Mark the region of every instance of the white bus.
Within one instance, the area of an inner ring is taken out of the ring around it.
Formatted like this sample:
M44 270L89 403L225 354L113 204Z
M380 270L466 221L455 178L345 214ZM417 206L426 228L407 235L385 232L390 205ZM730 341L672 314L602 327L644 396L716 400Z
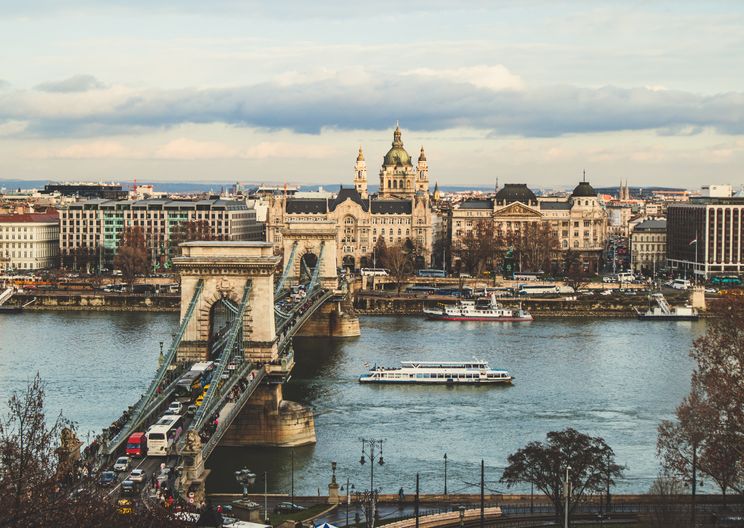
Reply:
M617 282L623 283L626 282L631 282L636 279L633 273L628 271L629 272L621 272L617 274Z
M543 280L545 276L545 272L539 271L541 272L514 272L513 276L513 280L522 281L539 281Z
M360 272L362 276L388 276L389 274L387 270L383 268L361 268Z
M147 430L146 436L147 438L148 456L167 456L171 447L178 441L182 432L183 420L181 416L177 415L170 415L166 414Z
M672 282L671 286L673 289L686 290L690 288L691 284L692 283L688 280L682 279L676 279Z
M521 295L551 294L556 294L560 292L560 290L555 284L537 285L532 285L520 284L518 288L518 294Z

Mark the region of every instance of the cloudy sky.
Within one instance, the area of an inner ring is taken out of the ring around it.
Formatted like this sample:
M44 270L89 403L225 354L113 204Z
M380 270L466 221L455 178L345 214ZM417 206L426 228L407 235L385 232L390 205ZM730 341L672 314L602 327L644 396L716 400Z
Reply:
M0 179L226 181L350 183L358 145L364 148L373 182L399 119L409 153L425 145L432 179L444 184L525 182L533 186L563 186L577 181L585 168L592 183L609 186L626 177L632 185L679 185L694 188L705 182L744 184L744 3L737 1L591 1L527 0L478 2L431 0L326 1L172 0L29 0L0 2Z

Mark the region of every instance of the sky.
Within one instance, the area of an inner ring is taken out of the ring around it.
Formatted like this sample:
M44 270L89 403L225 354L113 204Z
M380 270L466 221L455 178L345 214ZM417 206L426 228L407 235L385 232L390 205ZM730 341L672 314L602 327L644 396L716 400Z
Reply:
M358 147L364 147L370 182L374 183L397 121L407 150L415 157L424 145L432 180L444 185L526 183L536 188L574 185L586 169L587 179L600 187L626 180L633 186L660 185L696 188L705 183L744 183L744 3L738 1L664 1L540 0L498 1L388 0L366 1L122 0L0 0L0 179L326 183L351 185Z

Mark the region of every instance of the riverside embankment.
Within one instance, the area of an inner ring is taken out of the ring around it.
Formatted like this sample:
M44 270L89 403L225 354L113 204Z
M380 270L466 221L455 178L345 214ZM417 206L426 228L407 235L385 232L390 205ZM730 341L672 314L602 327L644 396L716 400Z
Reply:
M557 298L503 298L498 301L508 307L516 307L520 305L534 315L556 317L612 317L617 318L636 317L636 310L645 311L648 307L647 296L643 294L629 295L620 294L605 296L598 295L588 296L572 296ZM357 313L364 315L420 315L425 306L432 306L441 303L453 303L457 300L450 296L445 296L367 291L357 291L354 306ZM685 293L666 295L671 304L683 304L690 299Z
M24 306L24 310L92 311L139 312L178 312L180 304L180 294L148 294L109 292L69 291L34 291L32 292L16 293L7 304L11 306Z
M77 291L28 291L23 293L16 293L7 305L14 306L25 306L26 310L144 312L178 312L181 295L172 293L154 294ZM600 295L553 298L504 298L499 301L508 307L521 305L535 315L555 317L590 317L613 318L635 317L635 310L645 310L649 305L645 294L633 295L618 294L607 296ZM448 296L389 292L385 291L357 290L354 297L354 307L359 315L420 315L424 307L442 303L456 302L455 298ZM666 295L671 304L683 304L689 300L687 294L671 292Z

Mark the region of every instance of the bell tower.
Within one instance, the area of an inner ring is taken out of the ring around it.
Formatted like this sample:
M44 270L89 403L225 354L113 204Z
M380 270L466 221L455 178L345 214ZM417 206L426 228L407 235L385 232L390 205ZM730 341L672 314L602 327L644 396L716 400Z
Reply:
M428 165L426 157L423 146L422 146L420 150L420 154L418 160L417 166L416 185L416 189L423 192L428 193L429 185Z
M367 184L367 170L366 163L361 145L360 144L355 166L354 182L355 188L359 193L363 199L366 199L368 195Z

